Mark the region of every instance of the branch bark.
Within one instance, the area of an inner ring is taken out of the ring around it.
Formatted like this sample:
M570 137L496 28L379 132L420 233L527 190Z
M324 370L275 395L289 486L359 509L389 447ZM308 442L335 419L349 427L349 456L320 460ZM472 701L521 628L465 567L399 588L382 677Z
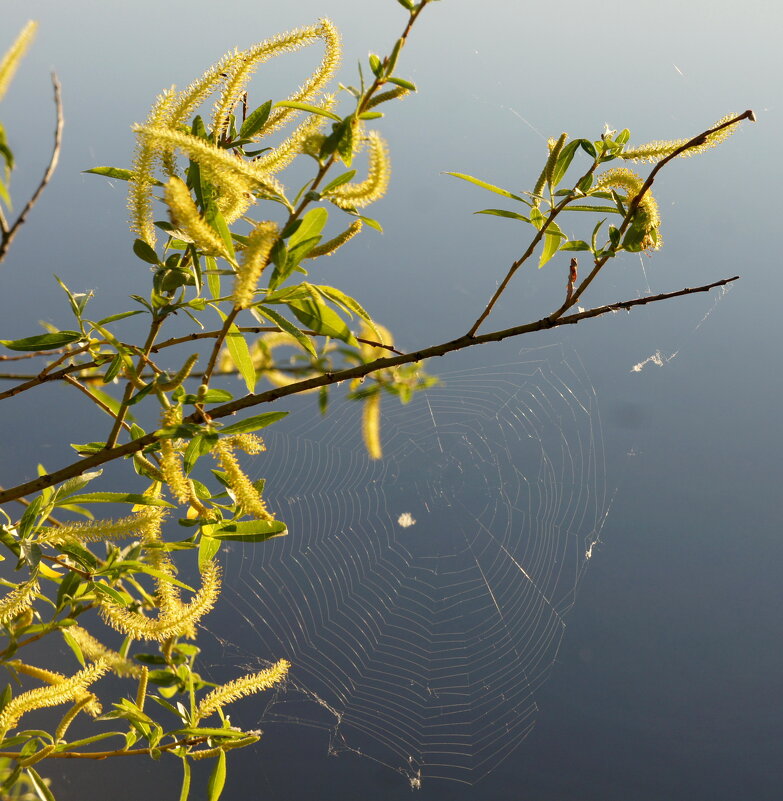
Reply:
M464 335L453 340L402 355L380 358L362 365L315 377L259 393L249 394L239 399L210 409L208 413L210 420L223 418L245 409L309 390L365 376L379 370L420 361L475 346L561 326L577 324L583 320L601 316L621 310L629 311L635 307L711 290L738 280L739 275L706 285L619 302L557 318L545 317L533 322L477 336ZM157 442L159 437L155 431L129 442L103 450L56 471L0 492L0 504L15 500L59 483L117 459L130 456ZM204 418L198 411L184 419L183 423L204 424Z
M54 147L48 165L38 186L30 199L23 209L14 223L5 231L0 239L0 262L2 262L17 232L38 200L41 194L50 181L57 166L61 149L63 125L64 121L61 94L61 87L56 74L52 73L52 82L53 86L56 112L56 123L54 135Z

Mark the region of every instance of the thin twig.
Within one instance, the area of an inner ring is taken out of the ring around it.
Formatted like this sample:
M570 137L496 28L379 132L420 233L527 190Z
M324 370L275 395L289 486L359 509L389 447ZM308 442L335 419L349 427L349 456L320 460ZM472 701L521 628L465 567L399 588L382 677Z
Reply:
M83 385L73 377L69 375L63 376L63 380L70 384L86 395L89 399L106 413L114 418L116 413L105 403L102 400L91 393L88 388ZM124 420L121 426L130 432L131 428Z
M216 337L222 332L218 331L211 331L207 332L199 332L163 341L151 348L151 352L156 353L165 348L202 339L211 339ZM253 326L251 327L241 326L237 329L242 333L284 333L283 329L277 326ZM387 344L377 342L373 340L356 337L357 341L366 344L376 347L382 348L401 355L402 352ZM311 330L303 329L302 333L309 336L325 336Z
M52 73L52 80L56 111L56 125L54 135L54 145L52 154L42 179L35 191L15 222L4 232L0 241L0 262L3 260L16 234L52 177L58 162L61 149L63 122L64 123L60 84L56 74Z
M546 233L549 226L566 206L576 198L572 193L563 198L548 214L542 226L538 231L521 257L511 264L505 277L480 315L469 330L467 336L472 337L484 321L489 315L516 272L533 253L535 249ZM599 165L596 160L587 172L579 180L576 185L592 174Z
M673 292L618 302L554 319L546 317L530 323L478 336L464 335L454 340L403 355L382 358L354 367L317 376L260 393L249 394L239 399L209 409L209 419L214 420L232 415L239 411L313 389L363 377L379 370L416 362L474 346L562 326L576 324L583 320L634 307L710 290L738 280L739 275L694 288L686 288ZM82 459L51 474L41 476L0 493L0 504L17 499L81 474L105 463L134 454L157 442L159 437L157 432L151 432L141 437ZM202 424L205 418L197 411L184 419L183 423Z
M736 124L746 119L755 120L755 116L752 110L746 110L744 113L725 122L701 133L689 140L655 165L637 194L630 203L626 215L618 229L617 238L619 242L630 225L642 199L652 186L657 175L664 166L688 150L706 143L709 136L725 128ZM572 295L569 302L565 304L552 315L550 319L557 319L575 305L609 259L617 253L616 248L610 248L601 258L596 260L593 268Z

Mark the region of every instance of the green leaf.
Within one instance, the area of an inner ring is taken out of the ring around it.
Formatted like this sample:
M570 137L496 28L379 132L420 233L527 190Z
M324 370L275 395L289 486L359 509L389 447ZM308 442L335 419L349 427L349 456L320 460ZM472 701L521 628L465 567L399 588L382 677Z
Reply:
M350 170L342 174L334 179L321 190L321 194L325 194L325 193L350 181L356 174L356 169Z
M225 427L220 432L221 437L229 435L252 432L268 426L287 416L289 412L269 412L254 416Z
M572 161L581 140L575 140L563 147L554 166L552 174L552 182L553 186L557 186L565 175Z
M221 295L220 274L218 271L216 260L214 256L205 256L206 268L207 284L213 299L218 299Z
M591 141L585 139L581 139L577 141L578 143L586 153L588 153L591 157L595 159L597 157L597 153L595 147Z
M190 473L199 458L210 451L218 439L218 435L211 432L206 432L191 439L185 452L183 460L183 466L186 474Z
M41 776L31 767L27 767L25 770L28 776L31 786L40 800L41 801L55 801L55 798L51 791ZM224 757L225 757L225 753L221 752Z
M527 223L531 223L530 219L517 213L511 211L500 209L494 209L490 208L475 212L475 214L485 214L499 216L522 221Z
M187 801L189 796L191 780L191 771L190 764L186 756L182 756L183 777L179 800L180 801Z
M225 389L209 389L202 397L191 394L184 394L182 397L182 404L188 404L203 403L207 404L212 403L223 403L233 400L233 395Z
M281 521L252 520L226 524L218 524L206 525L202 527L202 532L208 537L219 540L251 542L261 542L279 536L284 536L288 533L286 524Z
M35 351L55 350L82 339L82 333L68 330L37 335L16 340L0 340L0 344L11 350L28 352Z
M319 334L338 339L355 347L359 346L356 339L340 316L317 297L309 299L299 299L288 301L287 305L303 325Z
M373 73L378 77L382 74L382 64L380 58L376 54L372 53L369 56L369 65Z
M413 0L397 0L400 4L402 6L406 9L410 11L414 9L414 5Z
M415 84L409 81L396 77L389 77L386 79L388 83L389 82L414 92L417 91Z
M301 110L329 118L339 122L343 121L340 117L332 112L322 108L308 104L294 101L282 101L275 103L274 107L279 108L283 107Z
M203 536L200 540L199 544L198 561L199 568L202 572L207 563L211 561L220 549L221 545L221 540L207 536Z
M131 170L113 167L104 166L100 166L83 171L84 173L88 173L100 175L110 178L127 181L133 179L133 173ZM161 181L155 179L151 182L157 186L164 186Z
M107 597L116 603L124 607L127 603L127 598L123 596L123 595L112 587L102 582L92 582L92 588L98 593Z
M239 134L240 138L248 138L254 136L265 124L270 114L273 101L269 100L254 110L243 122Z
M367 312L355 299L336 288L325 285L315 285L315 289L321 293L333 302L354 313L367 323L376 337L380 340L381 336L377 328L375 323Z
M287 246L290 250L300 243L315 237L319 237L328 219L328 210L322 207L312 209L305 214L297 230L292 234L288 240Z
M226 345L230 355L245 383L250 394L254 391L256 382L256 373L246 340L236 325L232 323L226 337ZM218 308L218 312L225 322L226 315Z
M591 250L590 246L587 242L580 240L573 240L563 244L560 248L560 250L565 251L587 251Z
M158 265L160 261L154 249L143 240L137 238L134 240L133 247L134 254L141 260L153 265Z
M118 314L113 314L108 317L104 317L102 320L98 320L98 325L104 325L115 322L118 320L123 320L127 317L132 317L138 314L145 314L141 309L134 309L133 311L125 312L121 312Z
M317 353L309 337L284 317L268 307L260 305L253 307L253 312L271 321L295 339L302 349L317 358Z
M133 493L111 492L95 492L72 495L68 497L68 503L124 503L138 505L173 508L173 505L162 499L147 495Z
M565 211L594 212L599 213L613 213L617 214L622 213L614 206L607 206L575 205L569 205L564 208Z
M555 254L559 248L561 239L566 237L555 223L551 221L547 227L544 239L544 246L539 261L539 268L543 267Z
M467 181L487 190L506 197L514 199L527 204L525 200L519 196L499 187L466 174L451 172L446 172L445 174Z
M226 776L226 756L225 752L221 750L216 760L216 763L209 777L207 788L207 795L208 801L218 801L222 793L225 784Z

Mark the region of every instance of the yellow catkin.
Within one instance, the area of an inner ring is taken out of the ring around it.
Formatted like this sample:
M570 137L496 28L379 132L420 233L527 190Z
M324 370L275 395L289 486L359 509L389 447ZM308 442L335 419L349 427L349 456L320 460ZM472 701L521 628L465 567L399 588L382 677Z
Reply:
M313 43L320 38L326 42L326 53L322 62L305 85L290 99L305 102L316 95L331 78L339 65L340 49L339 33L330 21L322 20L319 24L281 34L257 44L237 54L225 71L226 77L224 88L216 104L213 116L213 131L216 136L224 131L230 114L240 98L245 86L257 67L271 58L285 52L292 52ZM275 115L279 124L287 115L280 113L291 109L279 109ZM275 120L268 120L266 134L270 131Z
M313 137L317 136L326 121L322 115L310 114L281 144L254 160L253 165L264 174L273 174L280 171L289 165L295 157L305 151L306 143L312 141ZM334 105L334 96L329 96L316 107L328 110Z
M17 585L4 597L0 601L0 623L5 624L26 610L30 608L34 601L39 588L39 584L37 578L33 577Z
M330 200L337 206L347 209L364 207L383 197L387 190L390 177L390 162L387 145L378 132L370 131L366 137L369 153L368 158L369 162L367 178L361 182L344 184L324 193L324 197Z
M129 183L128 206L130 213L130 230L154 249L156 242L156 236L152 208L152 190L155 182L154 171L156 163L160 157L161 151L154 141L148 138L140 137L136 149L136 153L132 167L132 177ZM146 121L147 127L156 128L166 119L175 96L172 89L159 95Z
M619 156L624 159L640 162L656 163L687 143L690 139L678 139L665 141L654 141L641 145L625 149ZM704 143L687 149L677 157L688 157L701 153L718 145L735 132L737 125L732 125L724 128L708 136ZM716 127L735 118L737 114L730 114L723 117L714 124L712 128Z
M231 192L240 193L256 188L278 196L283 194L283 187L252 162L247 162L238 158L229 151L215 146L200 138L179 130L174 130L163 127L146 125L133 127L135 131L161 149L167 151L180 150L193 160L198 163L210 181L221 191L226 186Z
M151 618L138 612L132 611L106 600L101 606L101 614L105 622L117 630L136 639L162 642L173 637L183 636L193 638L197 622L214 607L220 592L220 569L216 562L208 562L204 567L201 575L203 583L188 604L179 603L167 613L157 618Z
M252 433L242 433L223 438L229 447L235 450L241 450L251 455L256 455L266 451L266 447L262 438Z
M325 42L325 55L319 66L307 81L295 92L287 98L287 102L309 102L327 85L339 67L341 54L341 42L338 30L329 19L321 19L317 27L317 35ZM253 139L258 139L269 134L278 129L293 115L297 113L294 109L282 107L273 110L265 125Z
M15 41L0 61L0 100L4 96L12 80L20 62L31 43L37 30L38 23L32 20L27 22Z
M8 664L21 674L29 676L52 686L61 684L68 679L66 676L58 672L52 671L27 664L18 660L10 660ZM99 715L102 710L97 698L94 694L88 691L85 691L73 699L76 701L82 703L88 713L94 716ZM99 661L97 659L89 661Z
M376 460L382 458L382 449L380 435L380 391L378 391L367 397L363 402L362 431L363 440L368 454L371 459Z
M42 528L35 539L39 545L49 545L76 544L137 537L146 537L149 531L159 526L166 512L159 507L145 507L126 517L114 520L103 520L66 524L56 527Z
M78 701L85 695L86 688L108 671L108 666L103 660L90 665L73 676L49 686L33 689L11 699L0 713L0 733L4 734L15 727L22 716L29 711L58 705L72 701Z
M291 666L287 660L281 659L268 669L236 679L214 689L200 702L195 715L196 719L200 720L211 715L224 706L238 699L270 688L284 680Z
M368 110L380 104L391 100L404 98L412 91L401 86L397 86L392 89L378 94L371 99L367 105Z
M247 245L242 253L233 291L233 298L235 306L241 309L247 308L253 304L255 290L262 272L268 263L271 250L277 240L279 230L274 222L262 222L257 225L248 237Z
M249 479L242 470L227 440L219 440L215 445L212 452L221 468L225 472L228 483L238 503L246 514L261 520L274 520L273 516L268 510L263 500Z
M198 248L208 255L217 255L228 257L225 244L219 235L200 214L185 183L177 177L171 177L164 188L164 200L168 206L172 224L187 234Z
M349 241L362 230L363 224L360 220L356 220L345 230L337 236L317 246L310 251L305 258L309 259L332 255L341 247Z
M78 645L86 659L92 661L103 658L112 672L121 677L141 677L143 667L122 656L117 652L105 646L84 629L78 626L72 626L67 629L67 633Z
M183 469L181 457L176 447L174 440L170 438L160 439L161 459L160 469L172 495L178 503L183 504L190 502L191 488ZM178 409L170 408L163 412L161 422L163 428L173 427L181 423L181 413Z
M646 235L642 243L643 248L659 249L663 242L658 232L661 221L657 203L648 189L637 206L637 218ZM593 186L593 190L613 188L621 189L626 193L627 201L630 204L640 191L644 183L641 177L629 169L620 167L609 170L599 176Z

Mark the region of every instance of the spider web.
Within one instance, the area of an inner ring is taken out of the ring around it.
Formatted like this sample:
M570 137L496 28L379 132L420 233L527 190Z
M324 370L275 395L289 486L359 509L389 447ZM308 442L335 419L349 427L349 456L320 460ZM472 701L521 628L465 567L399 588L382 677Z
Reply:
M327 728L332 753L350 749L402 772L416 788L428 777L476 782L511 754L533 728L537 710L535 695L555 661L569 610L607 514L603 449L595 393L576 356L553 346L523 352L521 361L440 374L441 384L402 406L385 397L382 421L383 461L370 461L361 446L359 405L335 401L324 419L313 414L313 400L266 434L267 451L258 461L258 473L266 479L266 498L290 533L254 548L237 546L227 557L224 597L233 605L240 631L219 638L226 651L234 650L251 668L283 656L293 663L288 685L271 698L261 723L304 723Z

